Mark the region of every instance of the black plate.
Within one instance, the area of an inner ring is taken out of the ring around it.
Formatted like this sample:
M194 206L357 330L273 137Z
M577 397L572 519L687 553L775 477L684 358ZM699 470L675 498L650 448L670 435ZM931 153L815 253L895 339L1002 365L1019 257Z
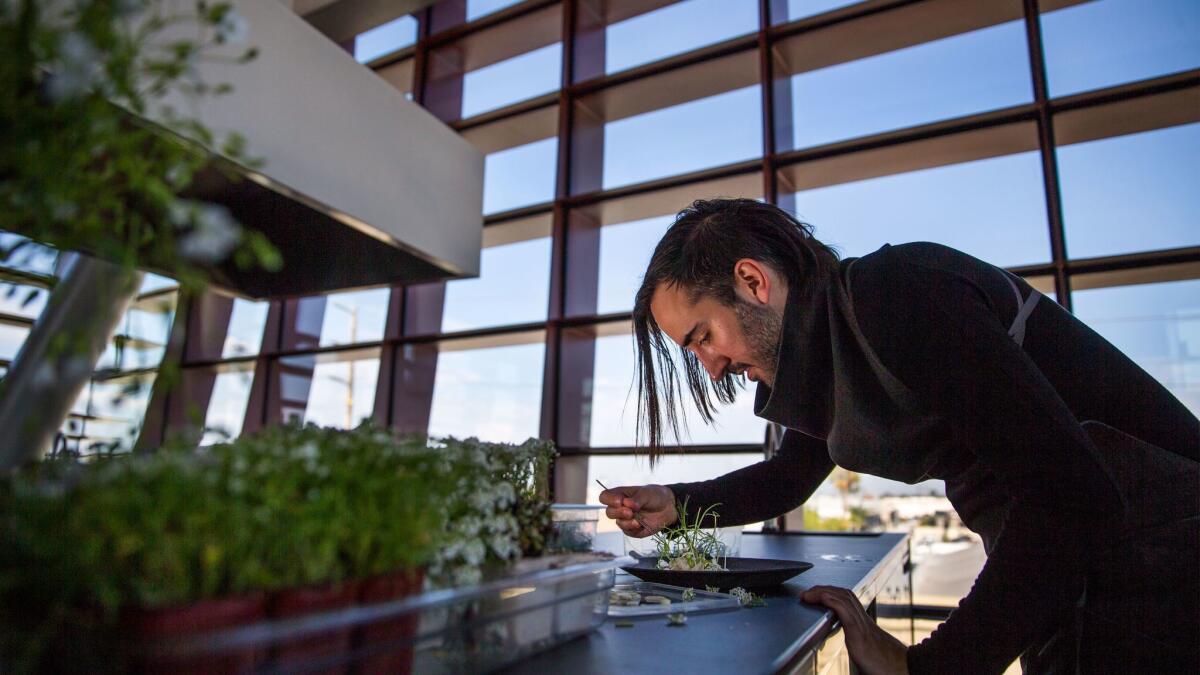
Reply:
M678 571L657 569L657 557L650 556L639 559L637 564L620 568L628 573L645 581L700 589L710 586L726 590L733 588L757 589L774 587L811 568L812 563L797 561L730 557L724 560L727 571Z

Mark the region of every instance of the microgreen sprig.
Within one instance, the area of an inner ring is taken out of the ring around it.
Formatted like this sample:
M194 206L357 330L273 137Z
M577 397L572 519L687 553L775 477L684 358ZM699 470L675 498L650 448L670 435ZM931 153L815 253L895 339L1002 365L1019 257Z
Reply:
M724 569L727 558L727 549L717 536L717 524L719 516L715 508L721 504L714 504L702 509L695 518L689 518L686 499L681 503L677 502L678 524L664 529L654 536L659 564L669 566L680 559L686 570ZM705 523L711 519L711 529L706 529Z

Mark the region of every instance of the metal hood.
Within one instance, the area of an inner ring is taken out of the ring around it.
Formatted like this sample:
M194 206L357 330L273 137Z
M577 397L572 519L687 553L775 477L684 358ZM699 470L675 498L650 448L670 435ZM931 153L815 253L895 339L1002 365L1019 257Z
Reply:
M259 297L304 294L338 289L478 275L482 227L483 156L478 150L280 3L270 0L233 0L238 12L249 22L248 36L231 54L255 46L260 56L246 65L207 61L198 65L202 80L211 84L230 82L234 93L197 102L178 98L165 103L190 112L216 133L237 132L246 137L248 155L264 160L261 171L236 167L233 181L215 169L199 177L193 195L227 205L244 226L263 232L281 251L285 268L278 273L238 269L230 263L213 270L214 284L241 295ZM191 0L173 0L185 8Z

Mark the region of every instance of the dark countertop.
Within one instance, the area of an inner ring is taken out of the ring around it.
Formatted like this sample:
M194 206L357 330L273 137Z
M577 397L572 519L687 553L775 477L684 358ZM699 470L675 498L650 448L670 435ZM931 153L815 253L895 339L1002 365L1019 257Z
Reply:
M813 563L814 567L766 595L767 607L691 614L685 627L668 627L662 615L633 619L633 628L616 628L611 618L596 632L520 662L504 672L537 674L557 672L609 674L614 673L661 673L668 662L671 672L717 672L766 673L779 671L821 643L832 629L836 617L823 607L804 604L797 599L801 591L818 584L852 588L866 607L879 595L887 579L908 560L909 550L906 534L888 533L865 535L813 534L744 534L741 553L743 557L801 560ZM616 548L620 554L620 535L597 536L597 548ZM618 575L618 583L632 578Z

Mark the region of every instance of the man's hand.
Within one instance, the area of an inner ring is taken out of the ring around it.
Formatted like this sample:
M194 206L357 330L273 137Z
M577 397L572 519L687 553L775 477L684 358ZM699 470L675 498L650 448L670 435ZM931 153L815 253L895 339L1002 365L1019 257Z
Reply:
M606 515L615 521L622 531L629 536L638 538L650 536L676 521L678 516L675 506L675 496L669 488L659 485L647 485L643 486L624 486L605 490L599 494L599 501L607 506Z
M907 675L907 647L876 624L867 613L856 596L847 589L828 586L814 586L800 595L804 602L823 605L834 611L842 625L850 657L860 670L867 675Z

